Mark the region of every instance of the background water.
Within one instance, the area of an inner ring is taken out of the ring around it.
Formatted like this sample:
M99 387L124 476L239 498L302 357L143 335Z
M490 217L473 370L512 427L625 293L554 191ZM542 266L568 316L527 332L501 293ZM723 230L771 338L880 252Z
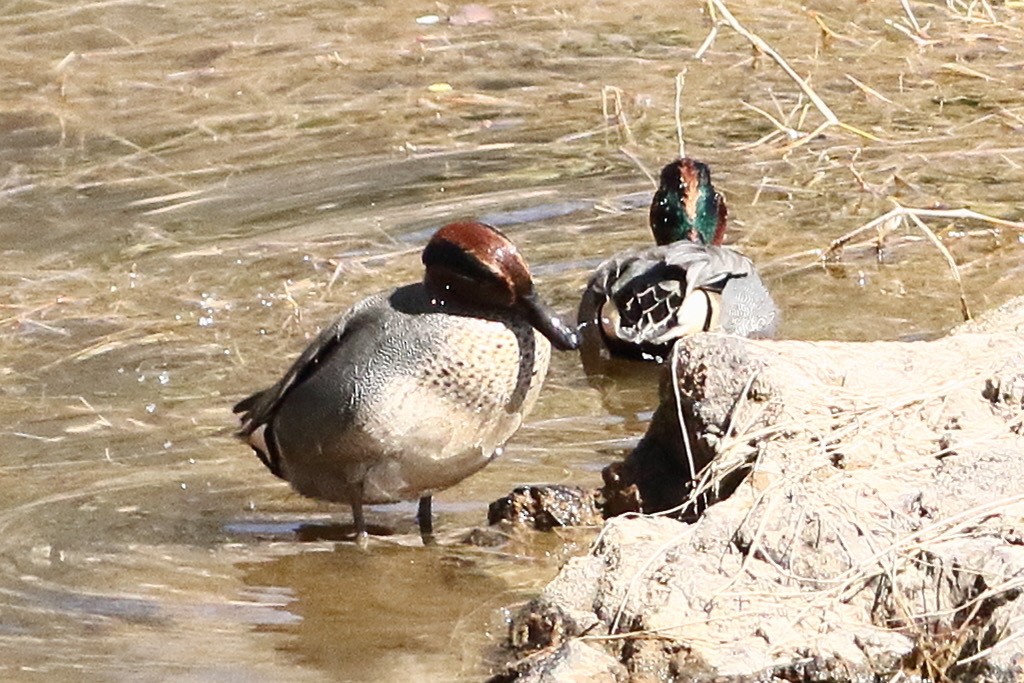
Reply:
M783 337L860 340L938 335L959 321L956 291L944 260L918 230L898 230L876 251L871 236L826 270L817 256L832 240L901 204L930 208L967 207L1019 221L1024 157L1024 24L1017 4L911 2L923 34L912 37L900 2L734 3L736 16L780 51L844 122L874 135L874 141L834 126L798 148L750 103L791 128L812 131L823 119L774 63L725 26L699 62L692 58L713 25L703 3L649 3L640 8L589 0L498 2L483 9L434 3L119 1L57 3L25 0L0 5L0 546L0 679L15 681L168 681L479 680L496 660L505 607L529 598L568 554L585 550L587 534L534 534L495 551L458 544L469 528L484 524L487 502L529 481L595 485L602 466L637 440L654 402L651 377L590 383L572 354L557 356L539 405L499 461L436 499L441 546L419 546L411 504L372 509L369 520L395 530L365 553L324 538L349 512L298 498L231 437L234 401L275 380L320 325L364 295L421 277L418 252L434 229L452 218L477 216L501 225L526 253L544 296L570 317L588 273L605 255L651 240L644 224L652 174L677 153L673 78L687 67L682 112L688 153L710 163L731 210L730 241L760 264L784 314ZM929 219L959 264L972 309L980 312L1023 292L1021 231L978 222Z

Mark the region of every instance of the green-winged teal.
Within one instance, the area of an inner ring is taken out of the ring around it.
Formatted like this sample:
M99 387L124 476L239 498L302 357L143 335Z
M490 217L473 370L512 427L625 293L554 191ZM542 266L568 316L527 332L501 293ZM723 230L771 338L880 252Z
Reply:
M726 229L727 211L724 198L714 190L708 166L698 161L684 157L664 166L650 209L650 226L658 246L619 254L601 264L590 279L580 303L578 318L585 366L596 367L611 357L664 360L676 338L701 331L718 330L744 336L770 336L774 331L779 313L750 259L731 249L720 246Z
M432 533L431 495L470 476L497 456L535 403L548 368L551 345L563 351L578 348L578 336L538 299L527 264L513 243L496 229L478 222L450 223L436 232L423 251L424 281L365 298L325 328L276 384L239 402L233 410L241 415L240 438L250 444L267 468L305 496L351 505L358 541L366 541L363 505L419 499L418 519L424 539Z

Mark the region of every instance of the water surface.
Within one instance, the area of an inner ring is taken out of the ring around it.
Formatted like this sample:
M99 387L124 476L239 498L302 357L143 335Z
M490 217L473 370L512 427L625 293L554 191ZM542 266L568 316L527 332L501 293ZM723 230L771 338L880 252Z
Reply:
M586 548L586 535L536 535L498 549L465 547L458 540L485 521L487 503L520 483L596 484L603 465L638 439L654 398L649 378L590 383L571 354L557 357L538 407L499 461L435 500L442 545L423 549L416 540L413 504L373 509L370 521L394 530L364 553L308 531L348 520L348 511L299 499L232 438L232 403L274 380L324 322L364 295L420 278L419 251L434 228L453 218L479 216L502 226L527 254L544 295L570 316L588 273L605 255L648 241L644 208L652 188L640 165L654 173L677 152L672 79L687 66L683 112L688 152L711 163L734 219L729 239L761 265L784 314L783 336L864 340L938 335L959 321L955 289L941 256L917 232L896 232L879 254L870 243L846 250L841 266L821 269L816 250L894 206L967 207L1019 220L1024 158L1024 42L1019 12L997 7L999 23L940 5L912 3L928 33L920 45L885 22L904 22L898 3L735 3L735 14L782 52L844 121L881 139L875 142L835 128L794 149L782 138L754 144L777 128L743 101L804 132L822 121L778 68L726 28L701 62L691 59L712 26L699 3L627 9L622 4L530 1L489 5L493 19L432 3L283 2L11 3L0 14L0 402L0 678L31 681L169 681L480 680L494 665L506 607L529 598L568 555ZM1021 293L1021 233L976 222L931 220L958 262L973 309L984 310Z

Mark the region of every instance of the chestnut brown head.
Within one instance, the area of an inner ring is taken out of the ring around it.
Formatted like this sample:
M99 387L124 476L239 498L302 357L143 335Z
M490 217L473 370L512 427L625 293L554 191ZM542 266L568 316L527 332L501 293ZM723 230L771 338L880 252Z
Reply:
M523 312L533 327L546 336L556 348L567 351L578 347L578 339L575 329L571 329L543 304L535 293L532 278L527 264L517 248L506 236L494 227L476 221L464 221L445 225L435 233L423 251L422 260L426 268L424 282L441 301L452 300L488 308L518 309Z

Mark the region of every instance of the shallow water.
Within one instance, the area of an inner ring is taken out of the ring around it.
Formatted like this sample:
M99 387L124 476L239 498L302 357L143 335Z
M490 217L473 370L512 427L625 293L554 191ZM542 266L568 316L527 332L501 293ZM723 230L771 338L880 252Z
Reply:
M1024 36L1018 11L997 8L1000 23L941 5L912 3L930 42L920 46L885 21L904 22L898 3L735 4L736 15L782 52L845 122L884 140L878 143L835 128L798 148L756 141L776 128L744 100L807 132L822 120L812 108L801 124L799 91L772 62L724 27L702 62L691 58L711 27L699 5L662 4L635 15L612 3L532 1L491 5L494 20L476 23L457 6L304 2L158 4L117 0L95 3L8 2L0 11L0 307L0 677L5 680L260 681L480 680L494 664L506 606L528 599L566 556L586 549L587 534L536 535L498 550L465 547L457 541L486 518L486 504L521 482L596 484L602 465L635 442L654 403L650 378L590 383L571 354L557 356L539 405L498 462L436 499L441 545L423 549L416 538L412 504L372 509L370 522L393 529L365 553L328 537L349 512L299 499L231 438L233 401L274 380L322 323L368 293L420 278L419 251L433 229L454 217L479 216L502 226L527 254L545 296L569 315L589 270L608 254L648 240L644 208L652 187L631 155L653 173L676 153L673 77L687 66L683 111L688 153L710 162L731 206L731 241L760 263L784 314L782 336L868 340L938 335L959 321L956 291L942 257L917 231L891 235L879 259L871 244L847 250L841 265L822 270L813 251L900 203L917 207L969 207L1007 219L1020 220L1024 154ZM972 309L983 311L1021 293L1021 232L982 223L931 219L959 264ZM602 85L621 88L619 115L602 115ZM453 14L454 22L416 23L433 13ZM886 103L856 85L848 74L891 101ZM810 13L814 10L834 35L826 37Z

